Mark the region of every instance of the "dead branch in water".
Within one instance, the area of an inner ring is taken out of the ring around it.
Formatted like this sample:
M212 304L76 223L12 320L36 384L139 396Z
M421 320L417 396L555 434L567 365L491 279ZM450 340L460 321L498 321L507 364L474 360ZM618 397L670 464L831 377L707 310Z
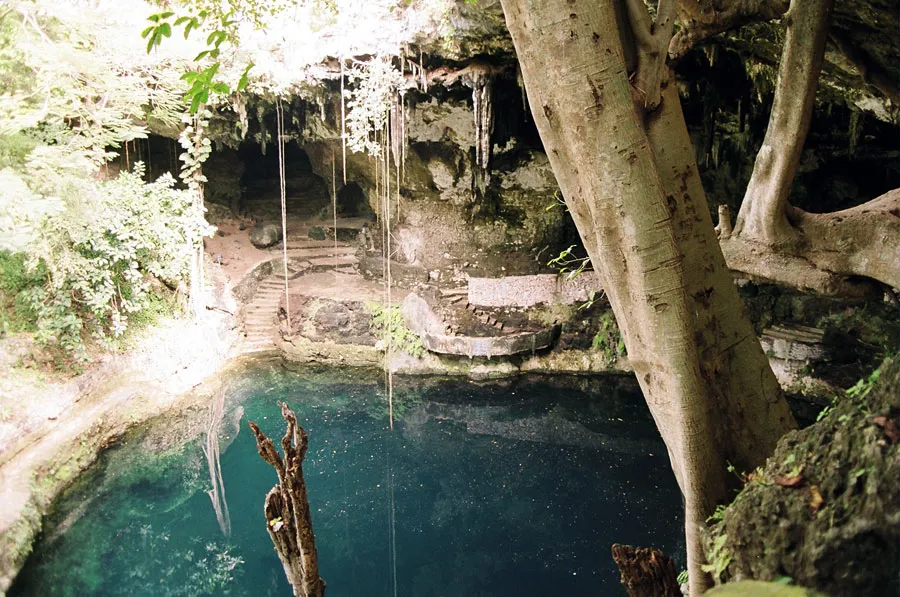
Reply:
M279 483L269 491L266 497L264 509L268 532L296 597L324 597L325 583L319 576L316 547L302 466L308 447L308 436L302 427L298 425L296 417L286 404L279 402L283 417L287 423L287 430L281 442L284 458L278 453L271 439L264 435L254 422L248 422L256 438L258 451L261 457L275 469Z

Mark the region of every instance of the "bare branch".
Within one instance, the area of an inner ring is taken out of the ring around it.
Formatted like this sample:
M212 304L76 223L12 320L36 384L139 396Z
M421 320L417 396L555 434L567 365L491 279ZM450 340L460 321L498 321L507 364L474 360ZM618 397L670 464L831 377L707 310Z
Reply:
M698 2L680 2L678 6L678 18L681 28L672 38L668 47L669 59L678 60L694 47L712 36L741 27L752 22L768 21L783 17L789 6L789 0L748 0L734 3L731 7L725 10L718 10L711 0L705 0Z
M642 0L626 0L626 6L628 19L636 41L642 49L650 49L654 44L652 29L652 22L647 7Z

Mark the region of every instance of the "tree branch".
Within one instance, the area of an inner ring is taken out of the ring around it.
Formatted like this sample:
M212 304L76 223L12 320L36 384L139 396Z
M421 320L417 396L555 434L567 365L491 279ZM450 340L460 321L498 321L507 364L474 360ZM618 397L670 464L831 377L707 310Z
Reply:
M669 42L668 52L670 60L678 60L696 46L712 36L741 27L752 22L768 21L781 18L789 8L789 0L747 0L733 3L728 9L719 10L711 0L681 1L678 6L680 29Z
M640 48L647 50L651 49L653 46L652 22L646 4L641 0L626 0L626 10L630 26L635 39Z
M661 88L664 80L668 46L674 32L676 0L659 0L656 22L651 22L649 13L643 0L627 0L626 4L629 23L637 45L637 68L634 80L634 86L642 99L643 107L649 111L657 109L661 101Z

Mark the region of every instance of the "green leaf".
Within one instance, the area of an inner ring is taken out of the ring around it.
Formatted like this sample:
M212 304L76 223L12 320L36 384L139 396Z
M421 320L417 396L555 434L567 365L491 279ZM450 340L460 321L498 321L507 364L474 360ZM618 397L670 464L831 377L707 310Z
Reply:
M149 16L148 15L148 20L149 20L155 23L158 23L160 19L160 15L158 14L154 14Z
M141 38L145 38L156 28L152 25L142 31L141 36Z
M224 94L229 94L230 90L227 84L220 82L212 84L211 88L215 93Z
M159 15L160 19L164 20L169 18L173 16L175 12L168 11L160 14Z
M193 18L191 17L185 16L181 16L176 19L174 23L175 26L179 26L186 22L188 22Z
M213 59L218 58L219 54L219 50L218 47L217 47L210 51L209 52L210 57L215 58Z
M208 55L209 55L210 51L208 50L202 50L194 59L194 61L199 61Z
M251 61L244 70L238 82L236 90L241 91L245 89L248 83L248 73L255 65Z
M158 30L161 35L167 37L171 37L172 30L171 29L171 25L168 23L164 23L159 26Z

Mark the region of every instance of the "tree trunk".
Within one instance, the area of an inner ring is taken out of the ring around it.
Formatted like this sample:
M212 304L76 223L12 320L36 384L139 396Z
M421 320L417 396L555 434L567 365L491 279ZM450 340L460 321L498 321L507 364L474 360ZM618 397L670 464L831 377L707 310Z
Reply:
M284 460L277 452L271 439L265 436L255 423L248 422L257 440L258 452L263 459L275 468L279 482L266 496L264 508L267 530L274 544L295 597L324 597L325 583L319 576L316 547L302 466L308 447L308 436L298 424L294 413L283 403L279 403L283 416L287 423L287 430L281 442L284 453Z
M813 113L816 88L824 56L832 0L793 0L786 18L787 29L769 125L733 230L728 230L728 222L720 223L722 248L730 268L746 273L754 277L824 294L856 295L871 293L873 286L858 279L870 278L896 289L900 286L900 192L892 191L866 204L834 214L811 214L790 206L788 200Z
M758 153L751 178L734 229L734 234L745 236L765 244L775 246L791 242L794 232L787 218L788 198L812 118L817 84L823 62L832 0L793 0L785 18L787 30L776 86L775 96L766 135Z
M506 19L516 49L532 112L553 169L584 244L600 276L625 339L630 358L651 411L668 448L671 464L684 496L688 563L692 593L699 594L708 584L698 533L717 502L730 497L726 459L745 470L761 464L781 435L795 425L760 346L744 316L717 245L673 84L664 88L660 109L647 115L644 107L647 90L634 91L629 82L620 30L625 16L616 12L616 3L578 0L502 0Z

